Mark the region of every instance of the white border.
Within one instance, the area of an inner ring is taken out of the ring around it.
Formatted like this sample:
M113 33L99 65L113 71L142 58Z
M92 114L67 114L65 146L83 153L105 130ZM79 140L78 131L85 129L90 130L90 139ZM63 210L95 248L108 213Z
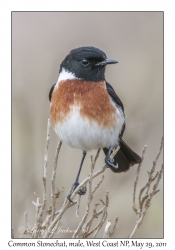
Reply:
M165 239L160 241L168 242L166 249L174 249L174 226L175 222L174 201L175 166L174 159L175 141L174 137L175 119L174 104L175 96L175 77L174 73L175 69L175 31L174 26L175 20L174 9L175 5L174 1L153 1L149 0L139 1L114 1L107 2L101 1L87 1L53 1L35 0L21 1L10 0L6 1L1 1L0 8L0 32L1 36L0 41L0 63L1 67L0 82L1 86L0 97L1 130L0 128L1 148L1 157L1 169L0 182L1 186L0 190L1 204L0 208L1 222L0 230L1 240L0 244L2 249L6 249L7 243L11 237L10 233L11 223L11 206L10 202L11 190L11 133L10 135L11 127L11 66L11 11L62 11L75 11L79 10L84 11L144 11L164 11L165 32L164 33L165 48L164 52L165 56L164 69L165 79L164 83L165 109L165 183L165 197L164 201L165 209L165 235L164 233ZM156 240L148 240L154 242ZM21 240L23 243L25 240Z

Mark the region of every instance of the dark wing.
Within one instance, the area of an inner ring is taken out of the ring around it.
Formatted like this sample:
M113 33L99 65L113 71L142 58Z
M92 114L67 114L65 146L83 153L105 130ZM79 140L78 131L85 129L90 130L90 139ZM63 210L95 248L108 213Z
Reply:
M114 158L114 164L117 165L118 163L118 167L117 169L113 169L111 168L112 171L118 173L127 171L130 167L141 162L141 157L136 153L121 139L125 128L125 124L124 124L120 134L120 148ZM117 107L122 109L123 113L124 112L124 108L122 103L121 101L110 84L107 81L106 83L106 89L108 93ZM108 150L107 148L103 148L103 150L106 156L108 154Z
M56 82L51 88L49 94L49 101L51 102L52 95L54 88L56 84Z
M122 109L124 115L124 108L123 104L118 96L111 85L106 81L106 89L108 93L117 107ZM125 128L125 123L124 123L120 134L120 138L122 138Z
M117 106L119 106L122 110L124 113L124 108L123 104L120 99L115 92L112 86L106 81L106 89L108 93L109 94L116 105Z

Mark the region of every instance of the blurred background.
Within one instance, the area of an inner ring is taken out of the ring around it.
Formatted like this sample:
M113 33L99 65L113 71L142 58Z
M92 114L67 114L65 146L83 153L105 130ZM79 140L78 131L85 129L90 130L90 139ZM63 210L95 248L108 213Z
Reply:
M42 199L43 187L42 181L46 138L47 122L49 115L49 105L48 94L52 85L57 81L60 64L71 49L88 45L98 47L106 53L108 58L118 60L118 64L107 67L106 78L113 87L124 104L126 119L126 128L123 138L140 156L145 143L148 147L142 168L138 188L144 187L153 161L157 155L163 131L163 12L12 12L12 18L12 225L15 237L21 237L20 228L24 226L24 211L28 212L29 225L33 225L35 218L35 208L31 202L36 200L34 192ZM109 190L110 205L109 206L108 219L114 222L115 218L119 216L118 228L114 238L127 238L135 226L136 216L132 208L132 197L136 166L133 166L127 173L115 174L107 168L105 172L105 180L98 190L94 202L98 203L100 199L105 199L106 190ZM75 178L82 155L80 150L73 149L63 144L59 156L56 180L56 188L64 187L64 191L57 202L57 209L61 206L67 193ZM160 192L156 194L141 227L136 235L137 238L163 238L163 180L159 187ZM58 139L51 127L48 166L48 197L50 194L50 182L56 146ZM74 231L78 223L75 214L75 206L72 206L59 223L65 229L69 227ZM80 182L88 175L90 167L90 154L95 155L96 151L91 151L87 156L81 173ZM96 165L96 170L104 166L104 156L102 151ZM87 195L82 197L82 204L80 212L80 219L84 211L83 204L87 199ZM72 234L66 233L60 233L57 238L70 238ZM158 163L158 171L163 160L162 156ZM103 229L99 232L98 237L103 237Z

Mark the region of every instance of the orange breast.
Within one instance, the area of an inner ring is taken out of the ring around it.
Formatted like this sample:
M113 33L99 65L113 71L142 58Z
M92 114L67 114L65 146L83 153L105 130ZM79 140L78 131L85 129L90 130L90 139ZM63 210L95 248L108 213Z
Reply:
M115 105L113 105L108 94L106 90L104 81L98 82L90 82L78 80L69 80L65 81L61 81L58 85L54 90L52 94L52 101L50 111L51 119L53 126L59 122L64 122L68 115L71 110L71 106L75 106L79 108L80 115L85 118L87 118L91 121L96 121L100 125L104 127L111 127L115 126L116 122L117 116Z

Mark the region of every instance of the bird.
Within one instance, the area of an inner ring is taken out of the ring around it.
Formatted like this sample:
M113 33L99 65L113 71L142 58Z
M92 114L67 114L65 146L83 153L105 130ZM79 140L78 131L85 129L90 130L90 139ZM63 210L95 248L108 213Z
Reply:
M115 60L109 59L103 51L98 48L91 46L83 46L71 50L60 65L58 80L51 88L49 93L50 109L50 117L53 128L59 138L69 146L83 151L82 157L77 175L71 191L67 197L70 202L74 202L71 200L71 196L79 184L79 178L85 157L87 152L96 149L103 149L105 156L105 161L106 167L111 169L115 173L119 173L127 171L132 166L141 162L141 157L130 148L122 139L125 128L125 118L124 107L122 102L111 85L105 80L105 70L107 65L119 63ZM119 148L118 152L112 160L110 156L113 150ZM86 188L79 190L79 195L84 195L86 192Z

